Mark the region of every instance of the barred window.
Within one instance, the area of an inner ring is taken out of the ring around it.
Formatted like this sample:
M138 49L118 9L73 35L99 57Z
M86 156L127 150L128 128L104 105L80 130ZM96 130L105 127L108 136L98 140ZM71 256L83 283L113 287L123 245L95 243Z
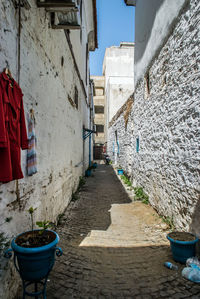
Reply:
M104 106L95 106L95 113L98 114L104 114Z
M104 125L96 125L96 129L97 133L103 133L104 131Z

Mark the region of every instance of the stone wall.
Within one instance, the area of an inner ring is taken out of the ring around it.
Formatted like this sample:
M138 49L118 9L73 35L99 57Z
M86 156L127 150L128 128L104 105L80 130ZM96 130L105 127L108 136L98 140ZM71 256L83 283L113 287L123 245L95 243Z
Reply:
M199 224L200 214L199 169L199 89L200 82L199 69L200 56L199 49L200 34L199 29L199 15L200 5L199 1L191 0L190 3L176 20L173 30L158 54L149 66L149 70L145 77L138 81L135 90L134 102L128 121L127 128L125 128L124 116L125 110L114 119L109 129L109 154L114 161L113 150L113 142L116 138L116 129L119 142L119 157L117 157L115 144L115 161L122 166L131 177L134 185L142 186L149 196L150 202L160 214L171 217L177 228L192 231L200 235L200 228ZM138 137L140 146L138 153L136 150L136 141Z
M169 36L173 27L177 20L178 16L190 0L180 0L176 1L172 0L154 0L152 1L140 0L136 2L135 17L135 46L134 67L134 71L135 87L138 82L138 80L142 78L152 60L156 57L158 52L163 45L163 44Z
M88 89L86 77L86 57L85 52L88 34L86 21L86 17L83 13L82 41L79 34L71 32L72 48L75 47L75 58L80 73L79 77L70 48L63 30L52 30L50 24L50 14L46 12L44 8L37 8L35 0L29 0L31 10L21 9L21 36L20 40L21 56L20 67L18 61L18 10L14 6L14 1L0 1L0 72L8 65L14 78L18 81L18 70L20 74L20 83L24 96L24 107L26 119L30 109L34 109L36 124L37 148L38 172L29 178L26 174L26 151L22 151L22 167L24 175L24 179L19 180L19 198L16 197L16 180L5 184L0 184L0 231L5 232L6 236L10 238L20 232L30 229L30 218L27 211L31 206L35 208L34 221L45 220L56 222L57 216L64 211L77 187L79 182L79 177L83 175L84 171L88 166L89 154L88 138L83 145L83 125L89 129L89 109L87 97ZM15 297L11 284L16 287L14 280L9 280L9 276L3 269L11 269L0 262L1 267L0 274L0 288L4 299ZM78 91L78 109L74 106L75 90L75 85ZM8 217L12 217L11 222L5 222ZM5 276L8 278L5 283Z
M113 118L109 124L108 135L108 153L113 163L119 166L120 165L126 172L130 177L132 173L132 162L134 153L133 142L133 123L129 120L131 111L133 104L133 97L131 97L121 108L118 112Z

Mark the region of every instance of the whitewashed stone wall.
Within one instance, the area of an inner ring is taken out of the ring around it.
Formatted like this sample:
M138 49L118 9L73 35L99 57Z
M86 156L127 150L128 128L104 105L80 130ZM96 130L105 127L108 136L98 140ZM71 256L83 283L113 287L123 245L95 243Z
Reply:
M124 125L123 112L109 129L109 153L112 158L112 142L115 137L115 131L117 131L120 147L120 153L117 163L122 165L131 177L134 185L142 185L149 196L151 203L160 214L171 217L177 228L192 231L200 236L200 215L199 164L199 94L200 78L199 74L200 60L199 44L200 36L199 27L200 15L199 17L200 1L191 0L190 4L178 18L172 33L151 65L149 71L150 94L147 96L146 80L141 80L136 84L134 102L126 131ZM136 140L138 136L140 141L140 149L138 154L136 151Z
M114 164L122 167L126 172L128 176L132 176L132 165L133 157L135 149L133 145L133 122L129 120L126 127L125 117L128 107L128 102L126 102L121 108L111 122L108 131L108 153L111 159ZM130 114L128 118L132 117L130 116ZM118 145L119 143L119 147L118 149Z
M71 53L63 30L54 30L50 28L50 15L43 8L38 9L34 0L30 0L31 10L22 10L20 85L24 95L24 107L26 116L31 108L35 110L37 146L38 173L30 177L26 176L26 150L22 154L22 163L24 179L19 180L20 203L16 198L16 181L0 185L0 231L5 232L6 236L10 238L20 232L30 229L30 219L27 211L31 206L37 208L33 220L49 220L55 223L59 214L63 212L71 199L72 193L76 191L79 180L88 166L89 154L89 148L88 139L83 143L83 125L89 129L89 107L79 78L75 69ZM18 13L14 6L12 1L0 1L0 71L2 72L8 62L10 70L17 82L18 64L18 45L17 41L18 27ZM86 92L88 92L85 75L86 57L86 47L88 31L86 21L83 21L82 42L80 40L80 33L70 33L73 47L75 47L75 57L80 70L81 78L85 85ZM0 262L1 267L0 272L0 299L13 298L16 290L15 280L9 280L8 272L3 271L8 267ZM77 109L70 104L68 97L74 100L75 85L78 89L79 105ZM13 217L9 223L4 222L7 217ZM64 63L62 67L61 63L62 59ZM83 20L87 18L84 14ZM5 283L5 276L8 278ZM11 286L15 286L15 291Z

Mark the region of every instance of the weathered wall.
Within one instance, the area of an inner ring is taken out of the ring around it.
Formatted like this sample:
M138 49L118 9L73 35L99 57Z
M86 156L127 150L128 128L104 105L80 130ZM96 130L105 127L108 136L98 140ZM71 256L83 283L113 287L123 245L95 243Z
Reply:
M200 235L199 221L200 217L199 162L199 86L200 82L199 69L200 56L199 49L200 34L199 29L199 15L200 5L199 1L191 0L189 5L176 20L173 31L157 56L149 67L149 96L147 91L145 79L139 80L136 86L133 107L129 116L127 131L124 126L123 112L114 122L109 131L109 140L112 142L116 129L120 146L120 152L118 161L130 175L134 184L142 186L149 195L151 204L163 215L173 218L176 227L192 231ZM138 154L136 150L136 140L138 136L140 141L140 148ZM112 143L110 143L109 152L112 157Z
M156 56L163 44L168 38L170 34L177 17L186 3L188 3L188 0L180 0L176 1L172 0L153 0L149 1L143 0L136 1L135 26L136 27L135 34L135 45L134 68L134 75L135 79L134 83L135 87L139 79L143 76L152 60Z
M87 104L83 86L75 68L70 49L63 30L54 30L50 28L50 14L45 9L36 7L36 1L30 0L31 10L22 9L20 85L24 95L24 102L25 116L32 107L35 112L36 125L38 173L30 177L26 176L26 150L22 154L22 162L24 179L19 180L19 186L20 202L16 200L16 181L5 184L0 184L0 230L5 232L9 238L22 231L30 229L30 220L27 210L32 206L36 209L33 220L48 220L55 222L58 215L62 213L70 201L72 193L76 190L80 177L88 166L89 154L89 147L88 140L83 143L82 131L83 125L89 128L89 108ZM7 61L16 81L19 66L18 61L17 44L18 13L11 1L0 1L0 71L3 71ZM86 77L86 47L88 31L85 21L82 32L82 41L80 41L80 33L71 33L72 46L76 47L75 56L86 91L88 92ZM7 283L2 286L3 298L11 299L14 293L9 293L10 285ZM74 102L75 85L78 90L79 105L77 110L69 100L69 96ZM13 217L9 223L4 222L7 217ZM76 51L79 46L79 55ZM83 19L87 17L83 14ZM82 57L79 61L78 57Z
M105 91L107 106L107 122L110 122L112 118L118 110L124 103L128 97L133 92L134 78L133 66L134 64L134 43L121 43L119 47L115 46L106 49L103 66L103 73L105 77Z
M108 82L109 88L107 88L107 92L106 92L108 104L108 121L111 121L112 117L116 114L118 110L124 103L124 99L127 99L133 91L133 78L129 78L127 77L123 78L121 77L117 78L111 76Z
M130 119L130 115L133 104L133 95L121 108L111 121L109 125L108 134L108 153L110 157L114 164L119 165L126 171L129 176L131 176L132 170L132 166L133 157L135 150L133 143L133 123Z

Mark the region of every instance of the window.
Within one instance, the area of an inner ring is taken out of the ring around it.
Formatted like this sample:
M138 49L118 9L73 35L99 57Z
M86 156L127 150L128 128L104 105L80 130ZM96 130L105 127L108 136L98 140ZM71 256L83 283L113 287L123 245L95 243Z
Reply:
M96 129L97 133L104 133L104 125L96 125Z
M98 114L104 114L104 106L95 106L95 113Z
M139 138L140 137L137 137L136 140L136 151L138 154L140 145Z
M105 89L101 88L96 87L95 90L95 95L98 96L103 96L104 94L104 90Z

